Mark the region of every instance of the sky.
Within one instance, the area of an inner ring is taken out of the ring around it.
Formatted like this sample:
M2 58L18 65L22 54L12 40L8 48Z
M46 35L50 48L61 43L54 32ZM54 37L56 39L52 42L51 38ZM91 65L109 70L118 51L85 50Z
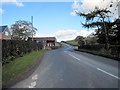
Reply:
M19 2L15 0L2 0L2 2L0 2L0 18L2 22L1 25L8 25L9 29L11 26L11 25L15 23L15 21L22 20L31 21L31 16L33 16L33 26L38 29L36 33L37 34L33 36L36 37L42 37L47 36L47 37L51 36L55 36L57 39L57 41L63 41L75 39L78 35L84 36L85 37L94 32L94 29L87 29L82 27L81 22L84 22L85 20L85 19L77 15L76 15L75 11L81 11L86 13L95 8L95 6L99 6L100 8L107 7L112 0L108 0L105 2L103 2L103 0L80 0L78 3L76 0L71 2L63 2L65 1L59 2L23 2ZM116 3L115 1L113 8L110 9L113 11L114 11ZM117 13L116 11L114 15L111 15L114 17L112 18L117 17ZM92 2L94 1L94 3Z

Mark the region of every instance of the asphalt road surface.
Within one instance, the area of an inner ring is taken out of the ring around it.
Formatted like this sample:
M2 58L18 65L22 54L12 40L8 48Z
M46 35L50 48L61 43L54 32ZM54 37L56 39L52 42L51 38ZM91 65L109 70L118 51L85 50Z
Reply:
M120 79L120 78L118 75L118 61L117 61L99 56L94 55L86 53L75 51L74 51L72 46L66 44L67 46L66 48L54 50L47 52L44 56L42 61L39 66L34 72L33 74L26 79L18 83L11 88L118 88L118 82Z

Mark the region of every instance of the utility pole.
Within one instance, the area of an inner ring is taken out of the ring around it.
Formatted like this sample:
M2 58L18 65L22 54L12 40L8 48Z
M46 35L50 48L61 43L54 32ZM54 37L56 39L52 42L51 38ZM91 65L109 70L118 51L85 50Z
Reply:
M31 16L32 28L32 42L33 40L33 16Z
M118 1L118 18L120 18L120 1Z

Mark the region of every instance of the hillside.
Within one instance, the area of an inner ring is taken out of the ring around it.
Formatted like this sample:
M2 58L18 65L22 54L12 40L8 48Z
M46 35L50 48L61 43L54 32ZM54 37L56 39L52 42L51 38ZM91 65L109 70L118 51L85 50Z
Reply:
M66 43L76 45L78 45L78 42L74 40L68 40L70 41L66 41Z

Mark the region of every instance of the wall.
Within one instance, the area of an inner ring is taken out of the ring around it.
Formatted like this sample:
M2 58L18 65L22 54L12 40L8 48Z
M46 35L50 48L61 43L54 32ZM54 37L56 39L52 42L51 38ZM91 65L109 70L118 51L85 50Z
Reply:
M2 39L2 34L0 32L0 39Z
M3 35L3 39L6 39L11 40L11 34L8 28L4 31ZM4 33L8 32L8 36Z

